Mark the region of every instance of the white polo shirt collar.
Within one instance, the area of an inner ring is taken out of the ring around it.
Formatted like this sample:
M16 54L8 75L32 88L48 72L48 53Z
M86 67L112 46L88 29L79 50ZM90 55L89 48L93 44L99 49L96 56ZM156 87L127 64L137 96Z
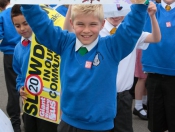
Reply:
M80 42L78 38L76 38L76 40L75 51L76 51L81 47L86 47L88 51L89 51L95 47L97 45L99 37L97 37L97 39L93 42L91 44L85 45Z

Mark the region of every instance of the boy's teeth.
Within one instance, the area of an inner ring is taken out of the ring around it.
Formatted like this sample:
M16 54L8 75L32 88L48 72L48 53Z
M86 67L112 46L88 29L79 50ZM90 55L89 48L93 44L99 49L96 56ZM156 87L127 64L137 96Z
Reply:
M91 37L89 36L83 36L87 38L87 37Z

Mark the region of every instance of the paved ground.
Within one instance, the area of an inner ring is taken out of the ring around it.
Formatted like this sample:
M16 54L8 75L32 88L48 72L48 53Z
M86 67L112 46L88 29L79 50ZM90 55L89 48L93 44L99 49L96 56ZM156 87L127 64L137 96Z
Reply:
M2 109L6 114L6 110L5 107L6 109L7 98L7 94L6 87L5 83L4 78L3 66L2 53L0 53L0 109ZM149 132L147 128L147 121L143 121L141 120L137 117L133 115L133 124L134 132ZM22 131L23 129L23 123L22 125Z

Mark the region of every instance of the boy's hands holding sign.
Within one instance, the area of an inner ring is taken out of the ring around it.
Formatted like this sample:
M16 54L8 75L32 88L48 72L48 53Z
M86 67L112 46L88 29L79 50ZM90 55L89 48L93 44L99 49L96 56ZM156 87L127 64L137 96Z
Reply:
M24 91L24 87L23 85L20 89L20 95L22 99L23 104L25 99L26 100L27 99L26 95L27 97L27 93Z

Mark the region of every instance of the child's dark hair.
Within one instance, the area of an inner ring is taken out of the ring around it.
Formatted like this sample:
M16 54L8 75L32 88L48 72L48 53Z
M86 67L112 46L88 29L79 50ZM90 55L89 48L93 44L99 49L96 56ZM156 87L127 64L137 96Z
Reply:
M0 0L0 8L5 9L5 8L8 4L9 2L10 4L10 0Z
M11 19L14 17L21 15L23 15L20 9L21 5L20 4L16 4L12 7L11 12Z

